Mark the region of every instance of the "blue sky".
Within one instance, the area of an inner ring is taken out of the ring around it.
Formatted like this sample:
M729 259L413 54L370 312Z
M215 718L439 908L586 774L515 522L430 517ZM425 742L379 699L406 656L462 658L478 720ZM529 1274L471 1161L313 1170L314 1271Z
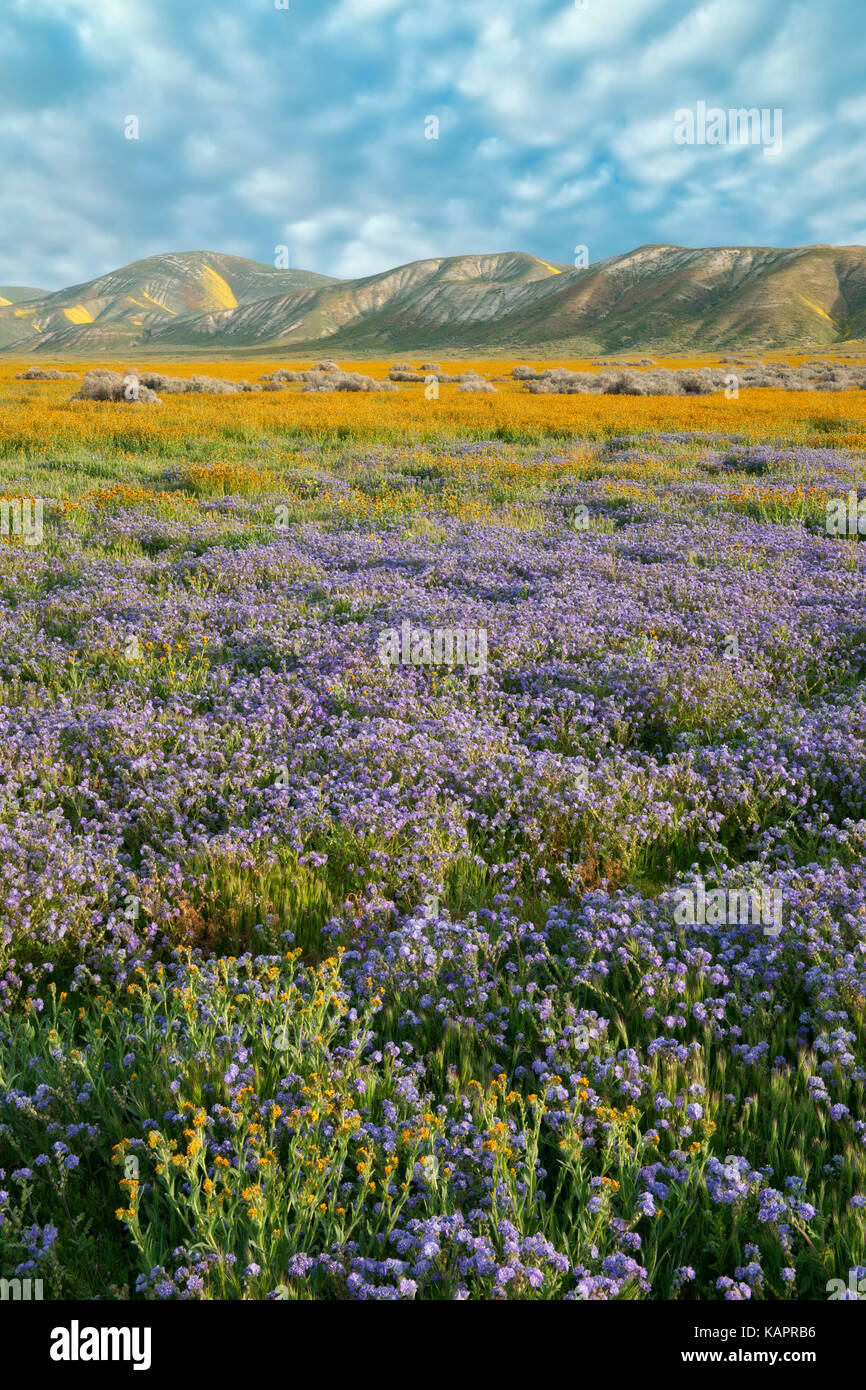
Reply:
M787 245L866 242L866 33L862 0L708 0L581 0L439 0L290 0L287 10L263 0L4 0L0 20L0 283L59 288L157 252L211 248L273 262L277 245L289 245L292 265L341 276L360 276L425 256L524 249L552 261L572 263L576 245L586 246L593 262L644 243ZM673 138L675 111L707 106L782 109L783 143L777 157L752 144L678 145ZM125 139L124 121L137 116L139 139ZM424 138L427 117L438 117L439 139Z

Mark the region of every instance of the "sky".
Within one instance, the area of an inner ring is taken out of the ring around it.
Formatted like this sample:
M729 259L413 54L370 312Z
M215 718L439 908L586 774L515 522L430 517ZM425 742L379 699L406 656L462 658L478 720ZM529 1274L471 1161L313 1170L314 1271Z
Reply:
M57 289L160 252L208 249L285 263L335 276L360 277L423 257L524 250L557 264L591 263L654 241L694 246L866 243L866 30L862 0L575 0L138 0L1 0L0 31L0 283ZM763 110L782 141L736 139L729 120L700 144L699 102L709 110ZM679 116L694 112L692 136Z

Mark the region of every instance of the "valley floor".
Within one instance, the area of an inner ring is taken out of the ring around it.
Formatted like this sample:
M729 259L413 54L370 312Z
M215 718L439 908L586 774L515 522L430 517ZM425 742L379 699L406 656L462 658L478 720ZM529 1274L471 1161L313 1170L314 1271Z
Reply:
M0 1065L0 1276L42 1279L47 1299L821 1299L853 1296L866 1272L866 885L866 550L858 536L865 411L853 392L732 405L636 401L537 397L534 423L482 432L496 400L453 405L476 415L425 433L381 423L394 402L303 400L293 431L266 426L258 403L216 438L212 402L174 398L159 419L121 405L65 407L68 382L24 397L6 380L0 490L25 523L0 548L0 719L4 751Z

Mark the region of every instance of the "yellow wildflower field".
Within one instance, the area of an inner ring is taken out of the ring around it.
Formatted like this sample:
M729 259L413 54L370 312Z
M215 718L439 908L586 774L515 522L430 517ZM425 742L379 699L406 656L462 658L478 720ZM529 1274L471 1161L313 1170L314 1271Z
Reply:
M461 393L456 384L442 383L436 400L426 399L423 383L401 383L399 392L315 394L293 384L280 391L224 396L192 395L166 396L160 406L70 400L76 389L75 381L27 382L14 379L27 363L11 360L0 363L0 456L35 455L53 451L108 450L169 456L183 451L186 440L211 441L218 449L258 438L358 439L496 438L530 442L552 437L595 438L644 431L658 433L689 431L736 434L753 441L770 441L782 437L817 446L831 439L835 446L861 448L866 442L866 392L791 392L770 388L741 389L735 401L720 393L707 396L533 395L509 375L513 361L447 362L449 373L473 368L494 382L496 394ZM202 372L228 380L258 381L285 361L162 361L155 368L172 375L189 376ZM378 378L386 376L390 361L341 362L344 370L358 370ZM539 366L562 365L574 370L592 370L592 362L535 363ZM84 364L58 361L52 365L84 374ZM313 362L291 362L292 369L303 370ZM698 359L677 360L679 366L698 365ZM120 371L129 363L113 362L106 365Z

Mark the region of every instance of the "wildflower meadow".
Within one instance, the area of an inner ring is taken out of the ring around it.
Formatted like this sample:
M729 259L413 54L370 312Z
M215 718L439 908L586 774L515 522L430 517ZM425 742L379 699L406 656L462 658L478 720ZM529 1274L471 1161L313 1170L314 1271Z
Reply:
M866 396L861 388L790 390L771 385L680 395L530 391L512 362L450 363L443 378L414 362L391 372L397 390L377 390L390 364L354 363L372 388L176 393L74 399L76 381L19 379L26 362L0 368L0 712L4 770L0 788L0 1277L47 1300L527 1300L692 1302L866 1299L866 547ZM261 381L281 363L179 363L158 372Z

